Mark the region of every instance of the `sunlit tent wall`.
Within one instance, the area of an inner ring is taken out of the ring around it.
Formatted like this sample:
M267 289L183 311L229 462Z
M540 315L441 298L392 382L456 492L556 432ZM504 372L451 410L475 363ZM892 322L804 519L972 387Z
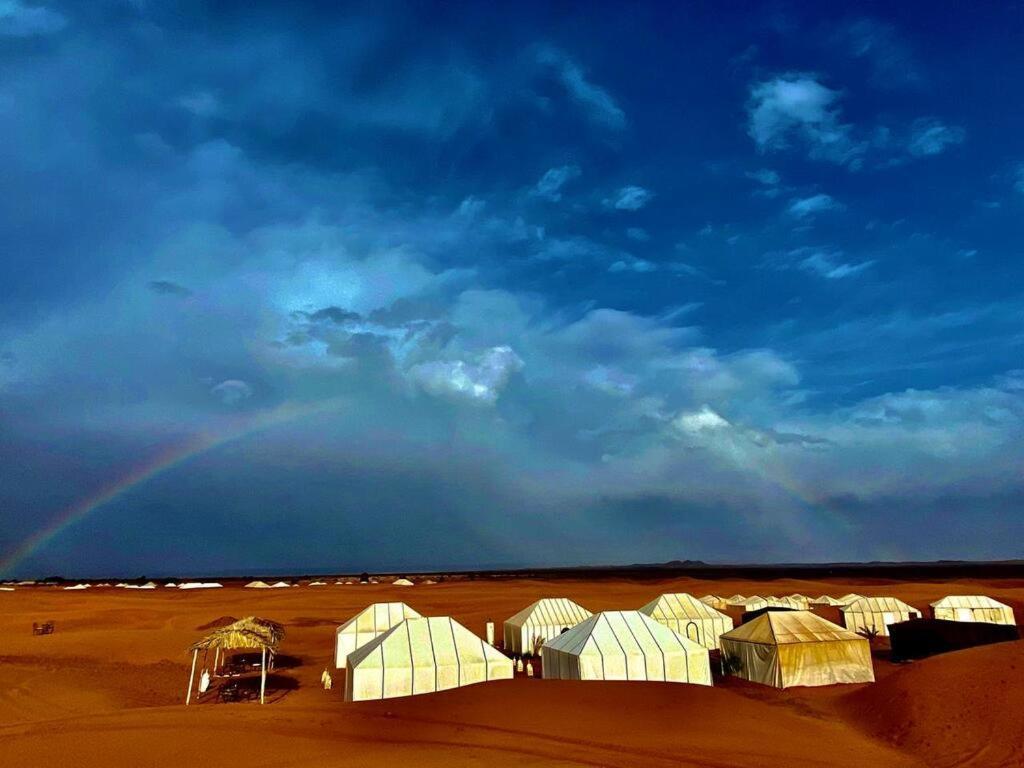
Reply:
M639 609L644 614L681 635L709 649L719 648L719 636L733 628L732 618L716 610L688 593L671 593L662 595Z
M789 596L779 597L770 596L765 599L768 607L788 608L795 610L806 610L808 607L808 602L805 600L799 600Z
M573 627L591 616L591 612L573 601L564 598L544 598L533 603L511 617L504 622L504 648L506 652L518 654L533 653L535 642L539 637L541 643L558 636L565 630Z
M874 630L880 636L888 636L888 626L895 623L921 617L921 612L897 598L889 597L863 597L841 608L845 626L853 631Z
M948 596L930 604L934 618L961 622L976 622L1011 625L1015 625L1015 618L1012 608L987 596Z
M407 618L349 655L345 697L349 701L373 700L431 693L473 684L513 678L512 661L450 617Z
M549 679L658 681L712 685L708 651L703 646L682 636L638 611L609 611L593 615L567 632L547 642L541 650L543 677Z
M836 604L843 606L851 604L856 601L864 598L865 596L854 593L849 593L837 599Z
M411 618L420 618L420 614L403 602L373 603L351 618L336 630L336 651L335 664L337 668L345 668L347 656L353 651L371 641L404 620Z
M737 665L731 673L748 680L779 688L798 686L820 686L841 683L861 683L874 681L869 641L808 611L768 612L722 636L721 646L724 663Z

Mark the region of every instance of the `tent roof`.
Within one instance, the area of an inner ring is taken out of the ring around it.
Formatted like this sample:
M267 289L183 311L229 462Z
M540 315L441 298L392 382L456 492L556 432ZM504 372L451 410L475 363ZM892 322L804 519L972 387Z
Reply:
M503 662L511 665L510 659L450 617L416 617L403 620L348 655L348 664L350 669L357 666L380 649L379 662L390 668L413 668L417 669L442 666L460 666L468 664L486 662Z
M706 652L706 648L691 640L682 636L639 611L605 611L593 615L545 644L546 648L577 655L585 651L591 640L595 641L589 646L600 652L600 648L617 647L630 656L630 649L636 649L636 653L641 654L647 649L652 650L656 648L662 651L682 650L686 652Z
M269 588L269 586L266 582L257 580L250 582L245 585L246 588Z
M1007 608L1008 606L987 596L973 595L969 596L961 595L946 596L937 601L931 603L930 606L934 608L966 608L999 609Z
M911 612L918 613L917 609L897 598L891 597L860 597L860 598L842 607L842 612L881 613L889 612L902 613Z
M408 579L404 578L399 578L392 582L393 585L400 586L414 586L414 583Z
M276 650L285 633L283 626L276 622L258 617L251 616L236 621L228 625L215 630L205 637L191 646L189 650L203 650L216 648L227 649L263 649Z
M573 627L591 616L591 612L568 598L560 597L558 598L543 598L534 602L507 619L505 623L515 626L522 626L528 624L551 626Z
M849 593L837 599L840 604L849 604L858 600L862 599L864 596L854 593Z
M710 619L721 618L722 614L710 606L688 593L668 593L659 596L639 609L640 612L655 619Z
M402 601L372 603L346 621L337 629L337 633L374 631L381 634L403 620L414 618L422 618L420 614Z
M768 612L722 635L722 639L774 645L809 642L826 642L856 640L864 640L859 635L824 619L809 611L786 611L782 612Z
M747 598L740 594L735 594L726 599L731 603L741 601Z

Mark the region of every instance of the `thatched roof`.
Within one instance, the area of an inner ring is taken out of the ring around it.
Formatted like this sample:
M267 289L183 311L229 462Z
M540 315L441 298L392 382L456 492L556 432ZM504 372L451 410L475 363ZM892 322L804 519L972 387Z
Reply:
M283 626L277 622L257 617L246 617L214 631L191 646L189 650L207 650L217 648L224 650L233 649L261 649L276 650L285 633Z

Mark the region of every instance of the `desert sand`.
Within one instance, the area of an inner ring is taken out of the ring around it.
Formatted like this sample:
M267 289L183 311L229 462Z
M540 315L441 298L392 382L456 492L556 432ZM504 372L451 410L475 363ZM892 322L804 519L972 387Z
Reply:
M1019 620L1024 614L1024 580L968 580L949 582L645 579L623 577L599 580L477 579L401 588L386 584L247 590L234 583L217 590L130 591L102 588L73 592L43 586L0 593L0 764L92 768L116 766L330 766L405 765L430 766L772 766L983 767L1024 765L1024 642L1015 642L961 651L903 665L890 663L881 647L875 657L876 684L780 691L717 675L714 689L681 684L548 681L523 677L433 695L366 703L345 703L343 673L332 667L334 628L370 602L404 600L425 615L450 615L482 636L486 619L500 623L530 602L544 596L568 596L593 611L638 607L662 592L837 595L852 592L898 596L921 610L945 594L988 594L1013 606ZM271 679L269 703L220 703L210 696L186 708L183 704L189 669L186 648L204 634L203 627L221 618L264 616L286 625L281 667ZM54 635L32 636L33 621L56 621ZM324 667L335 675L334 690L326 692L319 685Z

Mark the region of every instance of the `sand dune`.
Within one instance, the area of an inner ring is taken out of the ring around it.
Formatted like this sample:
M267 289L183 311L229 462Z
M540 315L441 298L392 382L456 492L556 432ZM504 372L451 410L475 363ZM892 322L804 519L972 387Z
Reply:
M1022 723L1024 647L1018 643L975 649L899 666L877 659L875 685L777 691L728 678L710 689L685 685L548 681L522 677L429 696L356 704L343 702L341 672L331 693L319 688L320 671L332 665L334 627L371 601L395 599L392 585L263 591L227 584L219 590L137 592L33 588L0 595L0 752L34 765L117 766L186 766L238 759L254 766L351 766L368 764L438 766L757 766L989 766L1018 764L1024 745ZM916 584L780 581L764 582L672 580L636 581L624 578L599 581L484 580L447 582L401 594L424 615L449 614L480 635L488 617L498 623L540 596L568 596L591 610L638 607L662 592L774 594L864 591L873 594L896 594L920 608L947 593L988 593L1023 611L1024 583ZM288 633L281 650L294 664L279 671L268 705L203 702L187 708L182 705L188 673L186 647L225 617L258 614L283 622ZM55 620L56 634L33 637L32 621Z

